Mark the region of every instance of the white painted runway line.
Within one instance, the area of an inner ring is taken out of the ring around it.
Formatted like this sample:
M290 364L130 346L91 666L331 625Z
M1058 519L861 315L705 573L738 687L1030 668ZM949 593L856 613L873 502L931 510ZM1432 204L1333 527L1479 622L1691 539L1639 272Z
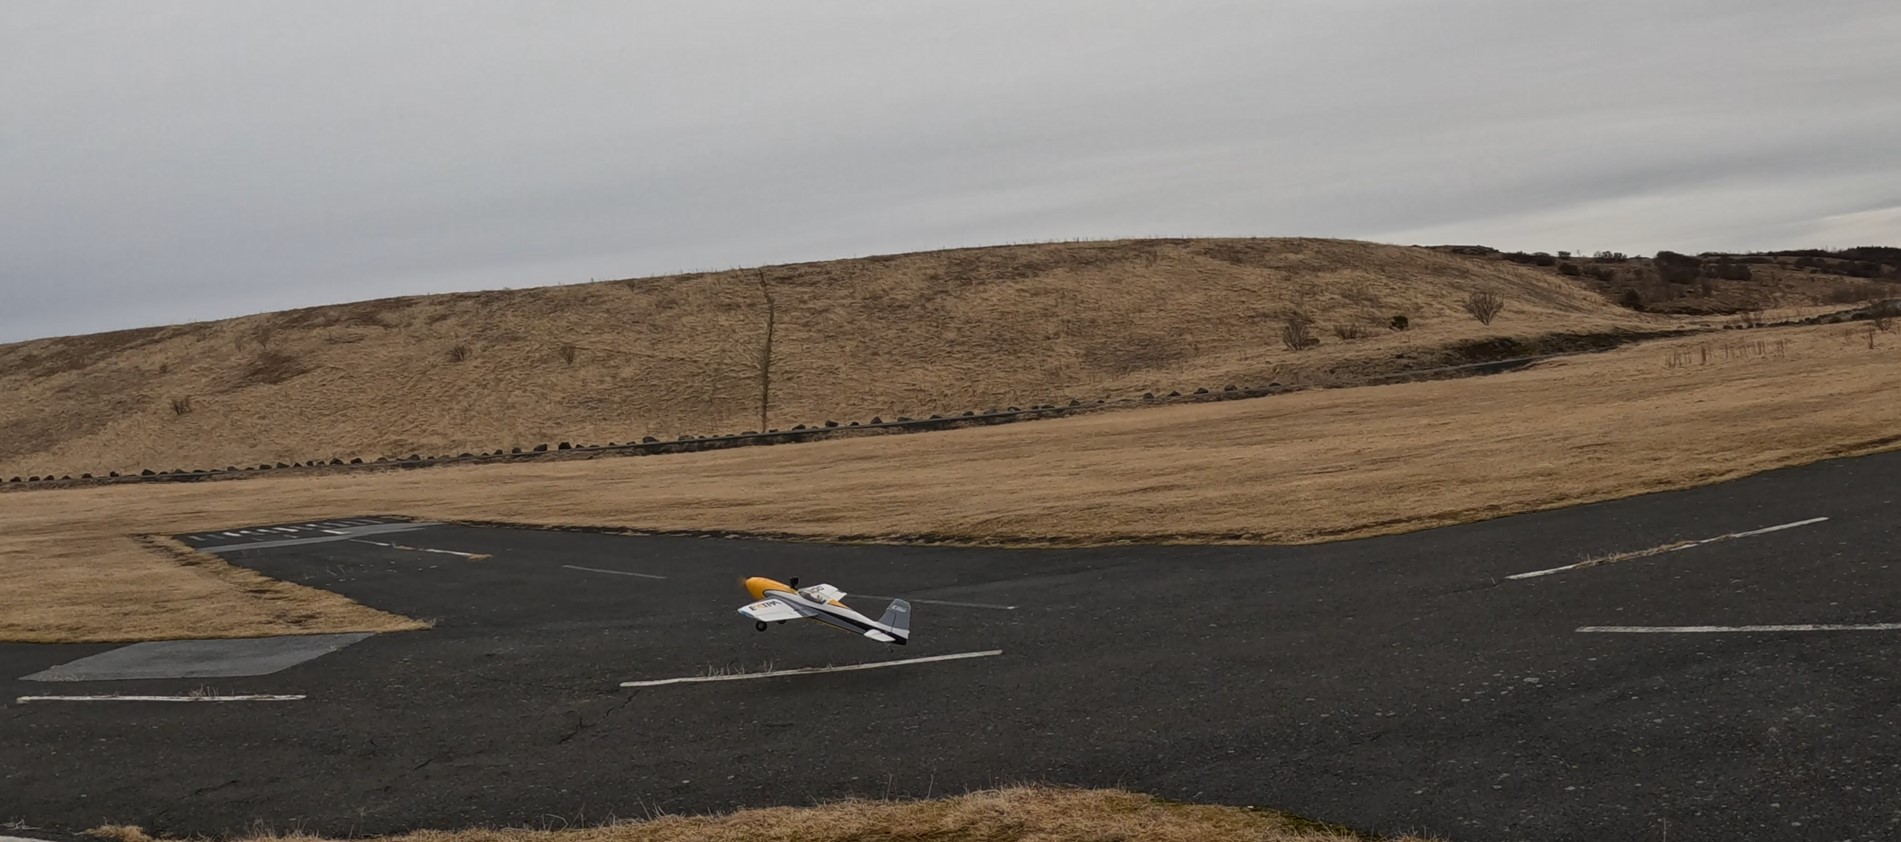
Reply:
M1601 558L1589 559L1572 564L1548 569L1509 575L1504 578L1514 580L1534 578L1578 569L1678 551L1717 542L1757 536L1828 521L1829 517L1817 517L1753 530L1727 534L1705 539L1675 543L1638 551L1617 554Z
M1753 633L1788 632L1882 631L1901 631L1901 623L1875 623L1871 624L1803 624L1736 626L1589 626L1576 628L1578 633L1651 633L1656 634L1679 633Z
M996 604L965 602L919 598L907 598L908 602L919 604L931 604L958 607L999 610L1016 610L1017 606ZM871 594L855 594L848 595L848 599L854 597L871 600L888 600L901 598L897 597Z
M351 542L401 550L441 554L446 554L476 560L486 559L492 557L488 554L470 553L438 549L410 546L359 539L351 539Z
M621 682L621 688L648 687L675 684L729 681L864 670L945 661L995 656L1003 654L1003 649L982 651L840 666L804 668L790 670L688 677L652 680Z
M174 696L152 695L115 695L42 696L21 696L16 699L16 703L44 702L98 702L102 701L137 702L198 702L293 701L306 699L305 695L188 695Z
M596 568L571 565L561 565L566 569L598 573L638 577L654 579L665 579L665 576L627 571Z

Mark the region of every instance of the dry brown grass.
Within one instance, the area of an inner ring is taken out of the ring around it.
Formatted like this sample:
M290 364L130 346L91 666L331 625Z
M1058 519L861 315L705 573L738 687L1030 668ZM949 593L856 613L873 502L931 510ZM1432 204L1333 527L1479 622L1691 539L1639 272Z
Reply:
M1369 838L1279 813L1232 807L1180 804L1119 790L1088 790L1041 787L1013 787L939 799L899 801L850 800L803 808L781 807L745 810L723 815L694 817L670 816L591 827L559 830L504 829L430 830L389 837L368 837L383 842L866 842L873 840L932 842L1112 842L1315 842ZM153 842L152 838L136 827L106 826L89 833L116 842ZM244 842L322 842L323 837L301 834L268 834L245 837ZM1417 841L1417 837L1394 837L1391 842Z
M1297 393L1268 399L1105 413L1029 424L679 455L193 483L19 492L0 495L0 640L116 640L142 637L259 634L354 625L341 614L289 627L241 591L145 552L127 534L198 531L281 521L373 514L658 530L733 530L821 539L885 540L919 536L970 543L1309 542L1396 532L1724 480L1778 467L1893 448L1901 439L1901 342L1886 338L1872 351L1851 328L1780 329L1781 354L1710 357L1710 364L1668 366L1670 352L1713 339L1682 339L1546 363L1518 373L1473 379Z
M77 521L24 521L0 513L5 535L0 536L0 640L23 642L104 642L364 631L388 632L427 628L429 624L366 607L334 593L274 579L189 548L166 536L128 534L113 525L113 512L74 512ZM77 610L84 618L59 616Z
M563 441L598 443L744 431L759 426L751 358L765 324L755 273L751 270L513 291L393 299L269 314L195 325L0 345L0 477L225 467L336 458L451 454ZM1180 240L1056 244L970 249L767 268L778 306L772 426L957 413L1003 406L1301 380L1304 371L1347 370L1477 337L1653 327L1670 321L1626 311L1550 272L1410 248L1331 240ZM1414 327L1291 353L1280 342L1281 313L1300 308L1320 324L1377 323L1405 313ZM1459 311L1468 292L1494 290L1508 302L1506 313L1488 329ZM192 411L174 413L169 401L186 396Z

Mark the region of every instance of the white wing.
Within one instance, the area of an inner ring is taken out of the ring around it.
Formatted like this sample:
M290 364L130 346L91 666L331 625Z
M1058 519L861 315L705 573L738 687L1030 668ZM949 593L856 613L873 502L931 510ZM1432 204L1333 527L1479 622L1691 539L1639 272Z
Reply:
M827 602L840 600L847 595L845 591L829 584L820 584L804 589L803 593L809 597L821 602Z
M739 608L738 613L760 622L775 622L801 618L806 615L791 604L776 598L768 598Z

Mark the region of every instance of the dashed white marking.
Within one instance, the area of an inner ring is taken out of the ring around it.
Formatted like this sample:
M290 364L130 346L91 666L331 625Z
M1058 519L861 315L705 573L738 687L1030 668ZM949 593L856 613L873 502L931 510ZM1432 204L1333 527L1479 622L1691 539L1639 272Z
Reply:
M841 666L805 668L789 670L702 676L623 682L619 685L623 688L657 686L673 684L730 681L875 669L924 663L995 656L1002 654L1002 650L988 650L977 652L971 652Z
M627 571L614 570L571 565L561 565L566 569L599 573L630 576L654 579L665 579L665 576Z
M1736 626L1588 626L1575 629L1580 633L1724 633L1777 632L1886 631L1901 631L1901 623L1874 623L1870 624L1803 624Z
M185 539L196 542L201 542L208 539L199 535L187 535Z
M1505 578L1514 580L1538 577L1635 558L1663 554L1718 542L1761 535L1823 522L1830 519L1826 517L1815 517L1810 519L1782 524L1749 531L1730 533L1710 538L1665 545L1645 550L1619 554L1599 559L1590 559L1572 564L1548 569L1509 575Z
M112 695L46 696L21 696L16 699L16 703L44 702L86 702L109 701L138 702L232 702L255 701L292 701L306 699L305 695L186 695L174 696L152 695Z
M485 559L491 557L487 554L469 553L429 548L408 546L360 539L352 539L352 542L402 550L453 555L473 559Z
M223 536L230 537L240 537L239 533L235 532L224 532L219 534Z
M1017 606L1010 605L964 602L918 598L908 598L908 602L920 604L931 604L958 607L999 610L1016 610ZM870 594L856 594L852 596L873 600L887 600L896 599L899 597L885 596Z

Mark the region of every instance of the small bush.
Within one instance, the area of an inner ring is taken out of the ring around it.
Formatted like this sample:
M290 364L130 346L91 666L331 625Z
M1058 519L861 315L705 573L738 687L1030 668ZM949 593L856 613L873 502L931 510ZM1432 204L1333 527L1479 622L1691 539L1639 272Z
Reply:
M1407 316L1400 314L1392 317L1389 323L1389 329L1396 331L1403 331L1408 330L1410 326L1410 322Z
M1566 261L1559 264L1558 269L1562 275L1577 277L1583 274L1582 270L1577 264Z
M1370 334L1362 325L1351 323L1335 324L1332 329L1334 333L1339 339L1348 341L1366 338Z
M557 348L557 353L561 360L566 364L571 365L575 362L578 352L578 348L574 344L568 343L564 343Z
M1549 254L1542 252L1538 252L1533 255L1533 263L1538 266L1545 267L1554 266L1558 260Z
M187 396L175 397L170 400L170 406L175 415L180 416L186 415L192 412L192 397L188 395Z
M1474 291L1468 295L1464 303L1465 310L1483 324L1489 325L1503 309L1504 305L1503 299L1495 293L1487 291Z
M1642 296L1636 288L1626 288L1620 297L1618 303L1622 306L1632 310L1642 312L1645 308L1644 301Z
M1312 319L1301 312L1293 312L1285 315L1280 335L1283 345L1290 351L1300 351L1319 345L1320 341L1312 332Z
M467 345L458 344L450 349L448 353L448 358L451 363L460 363L466 361L469 357L470 351Z

